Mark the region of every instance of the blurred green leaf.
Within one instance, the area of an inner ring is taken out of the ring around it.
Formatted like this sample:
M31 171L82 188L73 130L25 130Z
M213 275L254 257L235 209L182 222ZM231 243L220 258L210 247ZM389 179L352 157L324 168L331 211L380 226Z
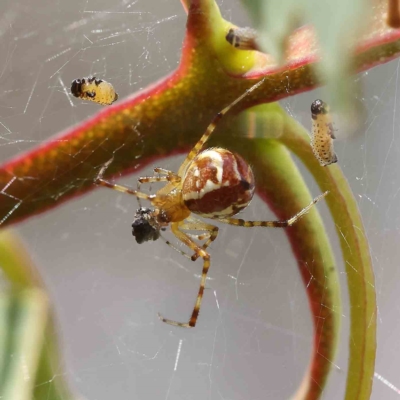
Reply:
M349 361L345 400L366 400L370 398L374 374L376 351L377 310L374 274L367 237L356 201L349 185L338 164L334 164L328 167L321 167L312 153L308 132L292 118L277 104L269 104L271 111L282 116L284 122L283 129L278 140L300 158L300 159L312 174L322 191L329 190L329 194L325 199L331 213L340 242L346 274L350 305Z
M348 118L354 111L352 106L351 95L353 91L353 80L349 77L353 69L353 51L356 43L363 34L372 14L373 4L372 0L301 0L242 0L254 22L259 34L259 44L266 52L271 54L282 64L285 59L287 39L294 29L304 24L310 24L315 30L320 50L321 61L315 66L322 82L326 82L329 93L329 101L336 110ZM373 12L379 14L382 10L382 3Z
M77 398L69 389L63 377L57 377L60 364L60 358L56 330L49 300L37 270L25 250L23 244L15 235L3 230L0 234L0 265L8 286L0 295L0 398L8 400L40 400L44 399L59 400L72 400Z
M305 195L301 175L296 175L288 150L294 154L302 161L314 178L322 192L329 191L323 202L328 205L341 246L344 266L346 273L350 305L349 361L345 400L366 400L370 398L374 373L376 349L376 329L377 309L374 276L368 242L356 201L349 185L338 164L322 167L312 153L309 135L305 128L298 123L277 103L271 103L254 107L240 114L234 121L219 132L223 139L222 144L237 151L247 159L251 159L256 176L258 194L264 199L268 198L268 203L275 213L282 219L295 213L296 207L282 215L278 214L292 203L298 201L297 209L303 206L311 199ZM299 221L286 232L289 238L305 282L315 323L314 329L318 329L318 319L324 321L321 332L315 334L320 346L313 355L310 369L307 373L297 395L293 400L318 399L323 391L327 376L334 360L338 337L341 317L339 291L334 258L330 254L330 248L325 238L325 233L313 209L307 217ZM307 271L312 273L312 279L307 280L301 268L301 262L308 264ZM320 304L324 304L325 311L333 311L325 315L321 315ZM312 224L317 233L317 239L311 238L314 233L307 224ZM323 291L318 290L318 284L324 287ZM275 204L270 200L276 198ZM235 140L230 139L235 135ZM316 309L312 309L314 303Z
M9 400L28 400L32 399L39 359L45 337L44 333L48 316L48 298L40 289L26 289L19 291L12 291L0 297L0 327L2 348L0 353L1 359L0 391L2 398Z

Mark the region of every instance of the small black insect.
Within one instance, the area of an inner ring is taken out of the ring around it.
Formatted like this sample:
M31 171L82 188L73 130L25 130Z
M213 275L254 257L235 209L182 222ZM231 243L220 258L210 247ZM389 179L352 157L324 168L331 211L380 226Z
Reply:
M143 242L153 240L153 241L157 240L160 236L160 227L153 215L154 211L149 208L142 207L137 210L133 220L132 227L132 233L136 240L137 244L142 244Z

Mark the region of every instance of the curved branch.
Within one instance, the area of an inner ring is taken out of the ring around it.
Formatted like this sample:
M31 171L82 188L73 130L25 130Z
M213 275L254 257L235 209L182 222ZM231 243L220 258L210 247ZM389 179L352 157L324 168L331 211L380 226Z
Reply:
M298 390L292 399L297 400L314 400L319 399L324 389L336 352L340 329L341 307L339 281L336 265L324 226L316 208L314 208L303 218L291 227L284 230L290 242L309 301L309 306L314 327L312 354L309 367ZM263 139L251 140L242 140L229 147L237 148L245 158L251 159L256 176L258 193L268 204L278 218L282 220L295 213L311 201L311 196L302 177L285 146L274 140Z
M322 191L329 190L329 195L325 198L333 218L341 246L348 283L350 301L351 319L349 349L349 362L346 393L346 400L365 400L369 399L372 387L376 350L376 303L375 282L368 242L356 201L346 180L337 164L322 168L312 153L309 137L305 129L285 113L279 105L272 104L259 107L263 113L267 110L270 116L269 123L278 128L279 134L275 138L299 157L313 175ZM256 113L257 108L252 111Z
M227 43L224 32L234 25L222 19L214 0L192 0L188 18L187 29L180 66L174 73L152 86L107 108L77 126L62 132L45 144L0 165L0 225L5 225L45 211L94 188L93 181L99 168L114 155L114 162L107 171L108 175L140 169L155 158L186 151L194 144L213 116L247 89L255 82L248 77L268 76L263 87L249 95L233 112L238 111L259 103L272 101L314 88L317 83L311 67L316 60L314 37L306 28L295 33L291 40L287 64L278 69L268 56L258 52L237 50ZM355 61L359 69L365 69L398 56L400 49L400 30L372 30L368 39L361 43Z

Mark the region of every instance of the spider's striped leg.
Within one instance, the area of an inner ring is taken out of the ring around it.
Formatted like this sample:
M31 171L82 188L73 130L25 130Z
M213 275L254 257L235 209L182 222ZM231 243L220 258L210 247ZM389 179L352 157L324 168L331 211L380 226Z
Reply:
M150 201L154 199L156 195L149 195L138 190L133 189L127 186L113 183L102 178L107 168L111 163L114 159L111 159L102 167L94 182L97 185L103 186L120 192L130 194L135 196L139 199L145 199Z
M154 173L158 174L158 176L146 177L142 177L138 178L137 185L137 190L140 191L141 184L146 183L164 182L168 182L179 183L181 179L180 177L171 171L161 168L154 168ZM139 207L142 207L140 199L138 198ZM161 175L167 175L165 176L159 176Z
M173 172L162 168L154 168L154 173L159 174L158 176L146 177L142 177L138 178L137 185L137 190L140 191L140 188L141 184L146 183L165 182L169 182L177 184L181 182L181 178ZM139 207L142 207L141 204L139 197L138 199ZM159 176L162 175L162 174L167 176Z
M97 185L103 186L120 192L130 194L135 196L140 199L143 199L151 201L155 198L155 195L150 195L131 188L127 186L113 183L113 182L108 181L101 178L95 178L97 179L93 182Z
M194 308L190 319L188 323L183 323L171 320L164 318L159 314L159 316L162 321L171 325L189 328L195 326L199 314L206 281L206 279L210 264L210 255L206 251L201 248L187 235L178 229L183 222L176 222L171 224L171 230L177 238L181 241L187 246L198 254L204 260L202 273L200 285L199 290Z
M188 236L192 239L200 241L207 240L201 247L205 251L209 245L216 239L218 232L218 227L198 221L194 224L190 224L186 222L180 226L181 229L186 230L197 230L205 232L200 234L196 234L186 233L187 237ZM196 252L191 256L177 247L167 240L162 236L161 236L168 246L169 246L182 255L189 259L193 261L197 260L199 256Z
M329 192L327 191L316 197L309 205L304 208L298 213L292 217L286 220L280 221L246 221L242 219L228 218L218 218L218 221L228 224L233 225L247 227L272 227L276 228L287 227L292 225L305 215L314 205L326 196Z
M153 176L151 177L142 177L138 178L138 182L141 184L146 183L165 182L175 182L177 181L175 177L169 176ZM179 179L178 183L180 181Z
M160 236L168 246L169 246L174 250L176 251L183 256L191 260L192 259L190 255L185 252L177 247L169 241L166 239L165 239L163 235L160 235Z
M166 175L169 177L170 181L174 181L179 182L181 181L181 177L177 174L174 172L163 168L157 167L155 168L154 169L154 173L161 175Z
M137 182L144 183L165 182L169 182L178 183L181 181L181 177L173 172L166 169L160 168L154 168L154 173L159 175L155 176L149 177L140 177ZM166 176L161 176L161 175L165 175Z
M211 240L210 239L211 235L210 231L205 233L201 234L192 234L186 233L188 234L186 235L195 240L200 240L198 241L206 240L207 238L207 242L200 247L204 250L208 247L211 242L214 241L217 235L215 234ZM195 253L191 256L171 243L171 242L164 238L164 236L160 235L163 240L164 240L166 244L179 253L192 261L196 261L199 256Z
M190 217L180 225L180 229L187 230L195 230L204 231L205 233L201 235L188 235L198 240L203 240L207 239L205 243L200 247L205 251L208 247L217 237L219 229L218 227L211 224L204 223L203 221L199 221ZM191 260L194 261L200 256L196 251L191 257Z
M248 89L239 97L221 111L216 115L208 126L205 132L190 152L184 161L179 169L178 175L182 176L186 169L188 165L200 152L205 144L220 121L227 112L249 94L260 86L264 82L265 78L264 78L258 82Z

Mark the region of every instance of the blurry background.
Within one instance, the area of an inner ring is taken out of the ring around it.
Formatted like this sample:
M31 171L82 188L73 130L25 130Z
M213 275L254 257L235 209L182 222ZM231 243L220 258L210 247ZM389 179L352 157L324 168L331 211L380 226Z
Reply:
M54 378L64 375L87 400L119 399L226 400L287 399L300 382L308 362L312 338L312 328L304 289L284 233L278 230L248 230L225 226L211 248L213 260L198 326L193 330L179 329L160 323L157 312L171 319L186 320L190 314L198 288L201 262L191 263L161 242L136 245L129 226L138 204L134 198L101 188L16 227L23 237L47 284L56 308L65 361ZM50 1L1 0L0 8L0 160L4 160L41 143L54 134L96 113L101 106L75 99L68 93L71 81L91 74L111 82L122 98L161 78L177 67L185 26L186 16L178 0L86 0ZM351 137L339 126L335 146L341 167L349 180L359 204L371 246L378 297L378 353L372 399L397 399L400 393L399 388L400 286L399 259L400 227L399 121L397 101L399 62L395 61L355 77L364 88L357 101L365 113L358 132ZM344 291L343 332L340 353L336 360L324 399L342 399L346 380L349 312ZM310 123L309 104L322 93L315 91L284 100L283 104L291 115L308 127ZM239 25L247 25L246 17L238 1L219 0L223 16ZM346 279L335 232L324 204L319 204L335 249L343 287ZM256 198L245 217L257 219L274 218L262 202ZM176 170L183 157L160 161L159 166ZM313 196L320 191L305 171ZM136 175L122 180L135 183Z

